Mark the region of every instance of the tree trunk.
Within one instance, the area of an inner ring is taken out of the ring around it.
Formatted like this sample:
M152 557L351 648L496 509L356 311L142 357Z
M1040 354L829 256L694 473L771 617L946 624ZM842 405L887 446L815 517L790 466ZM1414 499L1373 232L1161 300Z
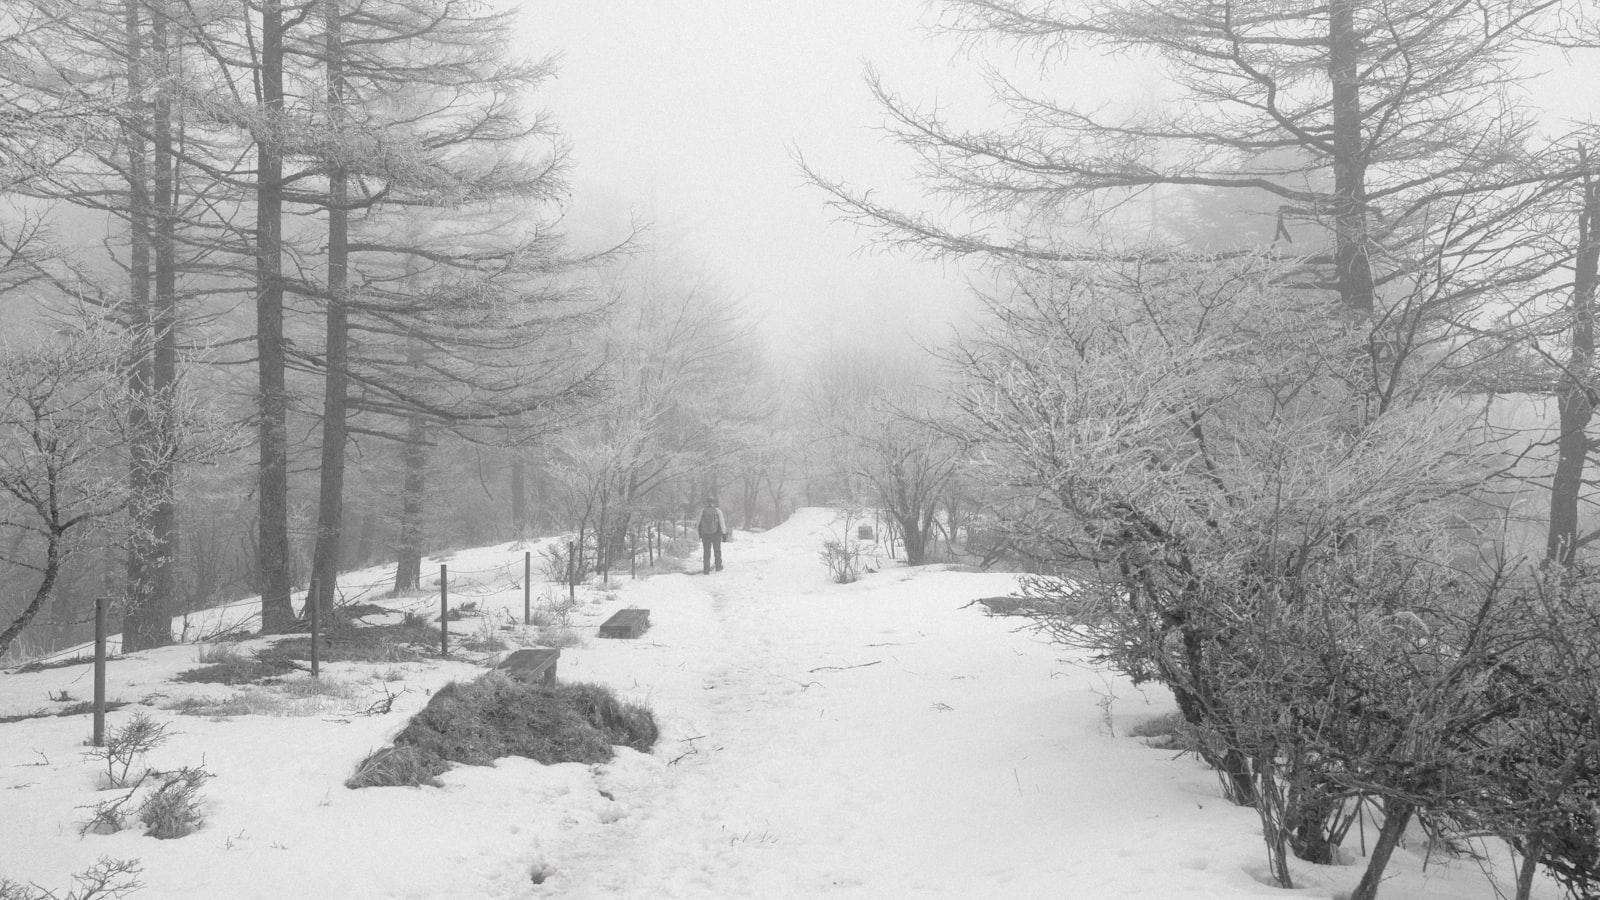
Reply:
M346 569L358 569L366 567L372 558L376 539L378 516L370 510L361 514L361 524L356 542L346 560Z
M1384 803L1384 821L1370 856L1368 864L1360 881L1350 896L1350 900L1376 900L1384 872L1390 859L1414 813L1414 807L1410 804L1390 799Z
M1368 252L1367 219L1368 215L1365 181L1367 163L1362 131L1360 84L1360 46L1354 16L1357 0L1329 0L1329 32L1334 190L1333 208L1335 245L1335 271L1341 301L1346 309L1363 316L1372 314L1374 301L1374 282Z
M418 589L420 585L420 562L424 532L426 470L428 458L427 423L422 415L413 412L407 419L407 435L402 451L403 468L401 513L398 544L396 549L397 563L394 594ZM421 341L414 337L409 340L407 354L408 362L413 370L419 370L425 360L425 350Z
M1533 886L1544 844L1542 835L1531 835L1523 848L1523 857L1518 866L1516 886L1514 900L1531 900Z
M1571 349L1556 390L1559 419L1556 464L1551 491L1549 525L1547 537L1547 561L1567 567L1575 563L1579 536L1579 506L1589 445L1587 429L1594 414L1595 402L1591 381L1594 358L1594 304L1600 256L1600 182L1588 177L1583 186L1583 203L1579 218L1579 244L1575 258L1571 301Z
M347 293L348 271L348 174L343 168L335 167L328 175L328 246L326 299L325 376L318 516L311 577L315 591L308 599L326 619L336 593L343 527L343 491L346 469L349 346ZM327 98L333 140L337 142L341 135L339 111L344 98L340 0L325 0Z
M289 565L287 429L282 258L283 162L275 133L257 135L256 238L258 397L258 561L264 634L286 631L293 619ZM283 0L261 0L260 101L265 113L276 121L283 114Z
M1331 865L1334 861L1335 845L1329 840L1328 823L1338 808L1338 801L1325 797L1315 800L1301 802L1296 810L1292 811L1293 821L1289 823L1292 848L1295 856L1306 861L1322 865Z
M760 486L760 472L746 475L741 478L742 495L741 500L743 526L748 529L756 518L756 508L759 500Z
M148 616L141 616L151 594L148 566L153 555L150 505L155 493L153 482L153 460L159 450L153 437L158 428L154 414L154 320L152 302L151 239L152 201L149 174L150 163L144 110L138 106L126 112L127 170L129 241L129 326L132 333L132 356L129 361L130 433L129 485L131 498L127 582L122 629L128 642L137 649L142 633L148 630ZM144 98L146 91L146 53L140 0L124 0L126 76L130 98Z
M169 32L165 10L154 9L150 24L150 54L154 80L149 122L152 141L153 190L142 186L135 193L144 207L143 226L148 229L147 264L153 261L154 293L143 291L151 305L140 323L141 374L137 404L143 407L132 453L137 475L134 485L137 495L132 509L134 534L129 559L129 601L123 624L123 649L128 652L172 643L171 625L177 588L177 517L175 455L179 438L176 419L177 341L176 187ZM137 63L138 44L130 42L130 75L143 68ZM136 10L129 26L137 29Z
M408 420L407 439L402 451L403 470L401 516L397 549L397 569L394 592L399 593L420 587L420 559L422 553L424 498L427 458L426 427L421 416L413 414Z
M30 623L51 596L60 570L62 533L53 529L47 534L46 561L43 570L41 583L30 602L4 631L0 633L0 657L3 657L17 637Z
M528 540L532 531L528 513L526 460L520 451L515 451L510 466L510 489L511 517L514 532L519 540Z
M922 565L925 561L926 535L915 511L905 514L895 511L893 515L900 528L907 564L911 566Z

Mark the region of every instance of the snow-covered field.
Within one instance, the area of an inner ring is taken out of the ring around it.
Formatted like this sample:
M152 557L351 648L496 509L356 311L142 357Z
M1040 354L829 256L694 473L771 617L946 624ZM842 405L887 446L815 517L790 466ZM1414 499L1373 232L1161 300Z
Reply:
M622 749L610 764L542 766L522 758L448 772L442 788L344 788L356 763L391 737L440 685L482 672L482 657L392 665L328 664L323 675L348 689L310 715L185 716L163 708L186 696L226 697L239 689L172 682L171 675L199 664L194 644L141 653L111 664L108 695L135 703L108 716L112 730L143 709L176 733L146 761L162 770L202 764L216 776L204 785L206 825L190 836L165 842L129 831L79 836L89 806L111 795L98 790L99 763L84 757L89 716L40 718L0 725L0 876L57 890L101 856L140 859L144 898L767 898L829 896L871 898L1335 898L1355 884L1360 868L1298 866L1296 892L1267 886L1256 815L1221 800L1213 775L1194 760L1143 746L1126 729L1171 707L1169 699L1064 659L1060 650L967 602L1013 589L1012 576L894 566L846 586L831 584L817 554L824 536L840 526L833 511L812 509L765 534L742 533L724 548L728 570L708 577L675 574L616 580L608 593L591 587L573 620L587 640L560 657L561 679L600 681L652 707L663 737L649 756ZM491 612L487 628L522 614L522 545L499 545L449 556L452 602L475 601ZM1443 861L1415 840L1393 865L1383 895L1398 900L1486 900L1496 894L1475 863ZM56 707L92 695L88 666L0 675L0 716ZM648 608L654 627L639 640L596 640L593 627L624 605ZM373 569L347 576L340 585L353 594L393 574ZM250 611L245 605L188 622L193 634ZM387 692L402 691L388 715L362 714ZM437 610L437 597L394 602L394 606ZM468 619L452 626L460 634L486 625Z

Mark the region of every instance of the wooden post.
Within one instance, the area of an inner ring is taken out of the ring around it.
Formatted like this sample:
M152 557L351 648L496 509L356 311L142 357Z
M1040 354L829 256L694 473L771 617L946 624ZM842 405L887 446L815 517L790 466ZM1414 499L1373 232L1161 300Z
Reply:
M307 613L310 635L310 659L311 677L315 679L320 677L320 617L319 612L320 604L317 597L317 582L313 577L307 595Z
M646 534L647 540L647 555L649 564L653 569L655 562L655 526L652 524L647 526L647 530Z
M104 745L105 731L106 691L106 656L107 640L106 609L109 598L97 597L95 603L95 660L94 665L92 745L98 747Z
M568 575L569 601L575 602L576 568L576 549L575 542L569 542L569 556Z
M524 625L531 625L531 551L525 551L524 568Z
M440 564L440 606L441 656L447 656L449 648L449 618L447 576L447 564Z
M630 531L629 536L630 576L633 579L637 579L636 554L637 535L636 531Z

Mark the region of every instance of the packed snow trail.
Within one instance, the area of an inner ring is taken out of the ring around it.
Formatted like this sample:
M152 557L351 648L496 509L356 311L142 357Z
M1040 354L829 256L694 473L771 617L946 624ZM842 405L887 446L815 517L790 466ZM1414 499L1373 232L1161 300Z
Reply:
M1213 858L1201 850L1174 865L1168 842L1172 829L1204 833L1221 819L1253 828L1254 816L1219 801L1210 777L1161 753L1109 737L1107 715L1124 721L1150 714L1145 699L1135 690L1062 665L1051 647L1015 631L1016 620L986 619L968 600L1015 589L1013 576L890 569L849 586L831 585L816 553L831 522L812 513L767 534L743 536L726 546L724 573L651 578L625 592L628 603L651 609L653 628L632 658L632 679L665 725L657 756L668 760L659 786L638 785L640 801L611 823L564 834L560 843L538 847L536 866L552 873L542 888L549 897L626 897L946 896L955 897L1207 897L1282 896L1238 869L1207 877ZM1231 828L1217 838L1217 850L1236 838ZM565 668L562 677L585 678L582 668ZM1172 788L1189 798L1174 808Z

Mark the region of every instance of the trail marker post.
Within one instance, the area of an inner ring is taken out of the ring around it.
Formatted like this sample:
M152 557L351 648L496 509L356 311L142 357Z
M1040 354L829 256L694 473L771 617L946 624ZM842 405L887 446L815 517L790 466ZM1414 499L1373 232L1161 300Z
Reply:
M307 595L307 616L309 624L310 638L310 657L311 677L317 680L320 676L320 623L319 606L317 592L317 583L314 578L310 583Z
M93 715L92 735L91 742L94 747L104 746L106 701L106 668L107 630L106 615L109 598L97 597L95 603L95 645Z

